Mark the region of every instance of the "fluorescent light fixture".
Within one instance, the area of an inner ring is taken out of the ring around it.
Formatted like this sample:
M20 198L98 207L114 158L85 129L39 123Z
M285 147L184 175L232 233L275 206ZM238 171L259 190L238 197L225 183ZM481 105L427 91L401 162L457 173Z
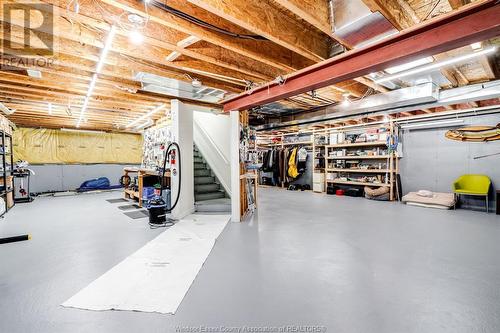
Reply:
M201 40L198 37L194 36L190 36L182 40L177 43L177 46L184 48L185 48Z
M451 119L453 120L448 120L436 121L415 123L403 124L401 126L402 129L406 129L421 128L419 129L428 128L444 127L448 127L451 125L457 126L464 123L464 119Z
M462 62L484 55L495 52L497 47L490 47L485 49L467 54L451 58L445 60L422 66L392 75L390 75L374 81L374 82L378 84L390 81L404 77L441 68L453 64Z
M395 66L385 69L385 73L386 72L390 74L394 74L420 66L431 63L435 60L431 57L424 57L401 65Z
M86 96L89 97L91 96L96 84L97 78L97 74L93 74L91 81L89 85L88 91Z
M52 103L48 103L48 114L51 115L52 115Z
M347 93L344 93L342 94L343 96L343 101L341 102L341 106L346 107L350 105L351 103L350 98L349 100L349 95L351 94Z
M478 50L482 48L482 42L478 42L470 44L470 45L473 50Z
M181 54L179 52L175 51L171 52L165 59L167 61L171 61L169 62L176 60Z
M40 78L42 77L42 73L39 70L27 69L27 72L28 76L35 78Z
M84 117L89 101L90 96L91 96L96 84L97 76L101 71L103 67L108 53L111 47L114 37L116 33L116 26L112 25L105 42L104 47L102 51L98 62L96 68L96 73L93 74L81 111L78 119L76 127L79 127Z
M129 38L132 43L137 45L142 44L143 40L144 40L144 36L137 30L132 30L129 35Z
M196 88L198 88L202 87L202 83L199 79L195 78L192 81L192 86Z
M154 122L151 118L148 118L146 121L141 124L138 125L133 129L138 130L143 129L143 128L151 126L155 123Z
M143 120L150 117L162 109L166 107L166 104L163 104L156 107L152 110L146 114L136 119L127 125L125 126L128 128L132 127L133 126Z
M13 114L15 111L14 109L10 109L2 103L0 103L0 112L1 110L4 114L9 115Z
M96 73L100 73L104 65L105 60L110 49L112 44L112 42L116 33L116 26L112 25L105 42L104 47L100 56L96 69Z
M103 131L85 130L76 129L66 128L61 128L61 131L66 132L84 133L98 134L102 134L107 133Z

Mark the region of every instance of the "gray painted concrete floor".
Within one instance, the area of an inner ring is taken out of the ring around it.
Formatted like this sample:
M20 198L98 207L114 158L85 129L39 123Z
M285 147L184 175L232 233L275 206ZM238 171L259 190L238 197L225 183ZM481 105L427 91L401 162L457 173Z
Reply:
M178 326L251 326L320 325L332 332L500 332L500 218L496 215L462 210L442 211L353 198L329 196L305 192L292 192L276 189L264 189L259 192L259 211L250 222L228 225L175 315L113 311L97 312L64 308L59 305L161 232L147 228L146 220L131 220L105 199L118 197L117 193L55 198L38 198L33 203L16 206L0 224L0 236L29 232L34 236L31 241L0 246L0 332L174 332Z

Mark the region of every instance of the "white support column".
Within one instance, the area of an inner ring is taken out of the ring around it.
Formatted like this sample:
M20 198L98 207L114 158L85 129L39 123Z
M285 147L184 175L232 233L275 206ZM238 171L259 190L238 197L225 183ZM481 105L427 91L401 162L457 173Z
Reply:
M177 219L180 219L195 212L194 199L194 176L193 153L193 110L178 100L171 100L172 130L173 140L179 144L181 152L181 190L179 200L177 205L172 212L172 216ZM174 174L174 170L171 170L172 177L171 188L171 199L172 205L175 201L179 185L179 169ZM175 167L178 168L179 164L178 162Z
M239 148L240 134L239 111L230 111L230 121L231 125L230 132L230 157L231 179L231 208L232 222L240 222L240 167Z

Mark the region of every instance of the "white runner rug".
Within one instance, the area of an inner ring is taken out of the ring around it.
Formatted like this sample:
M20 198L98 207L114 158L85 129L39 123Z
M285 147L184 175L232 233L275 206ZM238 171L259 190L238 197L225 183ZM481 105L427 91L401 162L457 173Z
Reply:
M216 240L230 219L230 215L190 215L171 227L114 267L61 305L63 306L91 310L125 310L174 314L197 275L214 245Z

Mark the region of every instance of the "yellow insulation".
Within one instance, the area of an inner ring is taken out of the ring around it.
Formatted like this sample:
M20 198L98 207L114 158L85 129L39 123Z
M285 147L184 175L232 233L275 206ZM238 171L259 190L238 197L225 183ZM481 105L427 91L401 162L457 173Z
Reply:
M92 163L140 164L142 159L142 135L119 133L107 133L73 132L49 129L19 128L13 133L13 147L15 160L25 160L32 164L94 164Z

